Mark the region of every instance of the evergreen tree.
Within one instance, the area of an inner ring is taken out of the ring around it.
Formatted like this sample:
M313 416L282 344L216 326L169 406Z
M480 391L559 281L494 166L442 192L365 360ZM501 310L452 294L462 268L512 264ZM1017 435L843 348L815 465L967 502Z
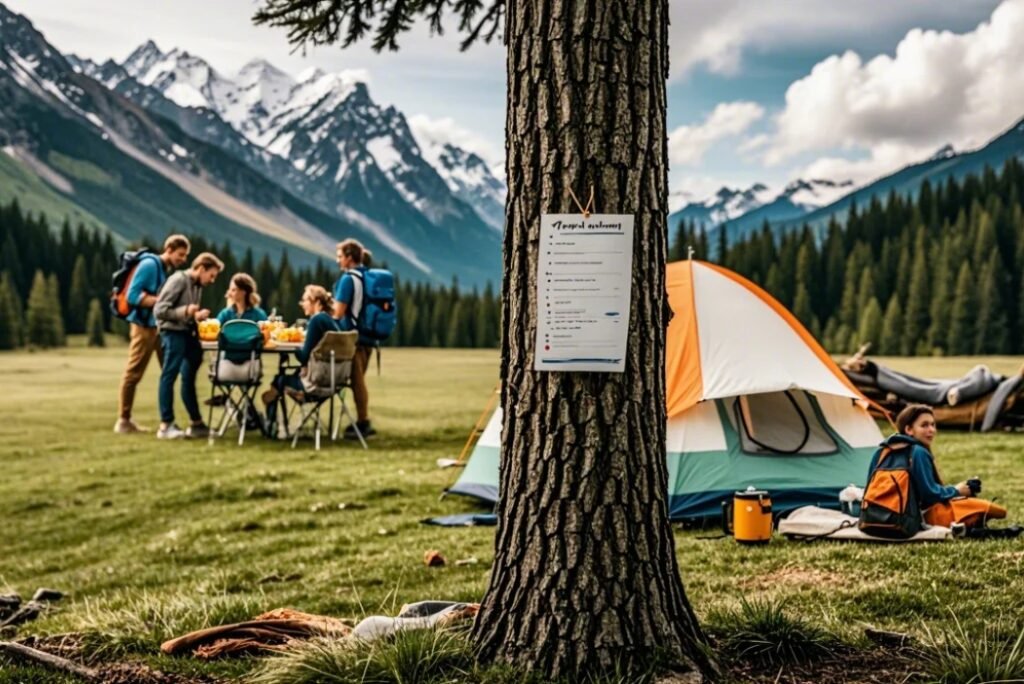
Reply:
M104 317L101 303L99 299L93 298L90 302L88 310L88 316L86 326L88 337L88 346L93 347L105 347L105 338Z
M927 334L929 322L929 310L931 302L929 298L929 278L926 260L925 246L922 229L914 255L912 273L906 303L904 327L899 352L904 355L911 355L925 351L927 347Z
M857 346L869 343L873 346L877 347L881 338L883 323L883 315L877 299L873 295L866 305L864 311L862 312L857 333Z
M46 279L41 270L37 270L33 279L32 287L30 291L26 313L26 343L39 347L46 348L57 346L58 339L55 322L54 309L56 303L50 296Z
M804 283L798 283L792 312L795 317L809 329L816 327L816 321L812 307L809 293Z
M993 354L1002 352L1007 349L1008 335L1006 314L1003 305L1000 283L1002 271L1002 264L996 247L993 247L981 273L978 291L978 306L974 347L974 353L983 354Z
M965 261L961 265L957 279L955 288L947 340L947 348L950 354L957 355L967 355L973 352L976 336L975 318L977 313L977 302L973 272L969 262Z
M54 346L66 346L66 333L63 315L60 304L60 289L59 280L56 273L52 273L47 279L47 296L52 305L53 309L51 314L52 320Z
M858 332L860 329L859 324L872 298L877 300L872 270L871 265L866 265L862 268L858 282L857 297L857 312Z
M20 300L16 293L9 273L5 271L0 276L0 349L10 350L20 347L22 340L22 320Z
M86 317L92 292L89 281L86 263L84 256L80 254L75 258L67 299L66 323L68 332L74 334L79 334L86 331Z
M903 344L905 327L903 321L903 313L897 296L893 294L890 298L883 319L881 336L877 349L878 353L885 355L895 355L903 353Z

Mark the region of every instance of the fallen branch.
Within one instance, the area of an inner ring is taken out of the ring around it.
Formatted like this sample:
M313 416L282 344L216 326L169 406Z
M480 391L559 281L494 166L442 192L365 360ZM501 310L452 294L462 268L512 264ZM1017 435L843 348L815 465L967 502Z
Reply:
M62 657L53 655L15 642L0 641L0 653L5 653L12 656L31 661L55 669L77 675L88 680L99 681L99 673L95 670Z

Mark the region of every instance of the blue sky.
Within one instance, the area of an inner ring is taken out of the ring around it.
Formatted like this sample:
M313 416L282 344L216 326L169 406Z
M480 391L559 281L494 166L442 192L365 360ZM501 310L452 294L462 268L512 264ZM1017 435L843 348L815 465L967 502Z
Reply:
M670 184L678 202L685 196L702 198L721 185L744 186L759 180L777 188L798 177L816 176L862 182L927 156L948 142L959 148L982 144L1024 116L1024 0L782 0L671 0L672 77L669 84ZM491 44L460 54L455 37L432 38L423 29L411 33L399 53L377 54L362 45L346 51L324 47L304 53L292 53L281 30L252 27L249 20L258 0L5 0L9 8L26 14L59 49L95 59L121 58L150 37L166 50L178 46L203 57L228 75L254 57L262 57L293 73L314 65L328 70L363 69L369 74L372 95L381 102L396 105L419 125L478 151L497 164L502 158L505 102L503 47Z

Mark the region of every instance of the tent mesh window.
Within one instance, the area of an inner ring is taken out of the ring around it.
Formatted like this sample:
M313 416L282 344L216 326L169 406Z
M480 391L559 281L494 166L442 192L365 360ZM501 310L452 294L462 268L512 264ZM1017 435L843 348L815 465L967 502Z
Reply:
M740 442L743 452L760 455L821 455L835 453L839 447L806 393L786 391L742 396L733 400L732 423L740 438Z

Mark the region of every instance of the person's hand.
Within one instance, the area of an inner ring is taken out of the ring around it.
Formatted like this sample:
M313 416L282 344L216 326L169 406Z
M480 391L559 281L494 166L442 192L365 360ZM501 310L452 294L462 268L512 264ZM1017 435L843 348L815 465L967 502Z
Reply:
M967 482L961 482L955 486L959 494L964 497L971 497L971 490Z
M195 312L195 319L198 323L198 321L203 321L209 318L211 313L209 309L202 309Z
M186 306L185 313L185 317L194 317L199 310L199 306L196 304L190 304Z

